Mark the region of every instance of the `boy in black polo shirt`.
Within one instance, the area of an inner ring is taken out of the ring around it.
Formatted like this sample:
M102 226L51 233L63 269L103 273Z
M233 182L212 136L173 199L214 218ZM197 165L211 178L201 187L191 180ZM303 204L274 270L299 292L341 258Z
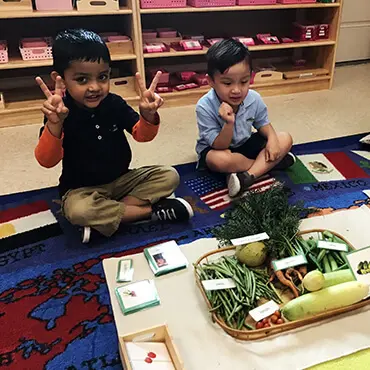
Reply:
M110 55L107 47L98 35L90 31L80 29L64 31L58 34L53 45L53 71L51 76L55 83L55 94L51 93L39 76L36 80L47 98L42 107L45 118L39 141L35 151L36 158L41 165L48 168L55 166L62 160L63 167L59 185L59 190L62 197L62 209L65 216L72 224L84 226L83 241L88 242L92 228L106 236L110 236L118 229L120 222L132 222L151 218L162 221L185 221L193 216L192 207L182 198L167 199L179 185L179 176L175 169L169 167L151 166L130 170L131 152L124 130L128 132L139 142L151 141L157 134L160 120L157 110L163 103L163 99L154 92L160 73L154 79L149 89L146 88L140 75L136 75L141 93L140 116L119 96L109 92ZM62 98L64 90L67 95Z

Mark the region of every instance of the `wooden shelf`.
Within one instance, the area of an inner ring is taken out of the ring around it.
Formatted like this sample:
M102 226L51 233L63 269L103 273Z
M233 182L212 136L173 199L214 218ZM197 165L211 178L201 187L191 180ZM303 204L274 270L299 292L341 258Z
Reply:
M81 16L92 16L113 15L117 15L132 14L132 10L127 7L122 7L118 10L110 10L102 12L97 12L92 10L90 11L79 11L75 10L65 11L21 11L23 10L17 11L0 11L0 19L28 18L56 17Z
M8 63L0 64L0 70L18 69L25 68L34 68L38 67L51 66L53 63L52 59L34 60L25 61L20 57L12 57ZM132 60L136 59L136 54L113 54L111 57L113 61Z
M316 90L327 89L331 78L328 74L327 76L321 76L317 77L274 81L267 83L250 85L250 88L259 92L264 96L275 95L274 91L277 89L286 91L292 93L306 91L308 85L314 86ZM194 104L199 98L210 90L209 86L202 87L183 91L173 91L175 92L161 94L165 102L165 107Z
M116 10L104 10L97 12L93 10L81 11L74 10L68 11L29 11L21 8L14 10L0 11L0 22L6 22L2 19L27 19L40 18L34 34L42 34L46 32L45 26L47 18L58 20L58 28L63 28L64 21L68 21L69 17L89 17L94 16L94 22L98 22L95 28L110 31L116 30L122 22L127 22L126 28L134 43L135 54L112 54L112 61L136 61L133 65L133 71L137 70L145 77L145 63L154 58L164 58L203 55L207 53L208 48L198 51L176 51L171 48L169 52L161 53L143 54L141 39L142 21L148 21L148 17L142 17L146 14L187 14L186 22L196 22L197 17L190 14L209 13L209 22L212 22L211 13L216 12L237 12L260 11L271 12L267 14L260 12L252 13L258 27L258 19L271 19L275 18L276 22L290 21L295 10L308 9L302 12L302 18L314 8L320 20L330 23L330 39L326 40L267 45L257 45L249 47L251 52L264 51L270 51L270 57L279 57L280 53L273 53L274 50L309 48L315 48L301 53L308 55L308 60L314 61L316 67L324 68L330 73L325 76L268 82L257 84L250 86L265 96L276 95L319 90L331 88L333 82L335 59L343 0L338 0L334 3L291 4L287 5L281 4L257 6L258 5L245 6L197 8L188 6L181 8L139 9L139 0L127 0L126 6ZM13 126L42 122L42 115L40 108L43 101L42 95L37 87L18 85L13 80L8 91L3 87L5 108L0 108L0 127ZM195 89L162 94L166 107L193 104L204 94L208 91L210 87L202 87ZM52 66L52 60L23 61L18 51L14 49L14 55L10 52L10 62L5 64L0 64L0 70L20 69L42 67L48 67ZM120 92L131 105L137 107L139 99L135 90ZM111 21L111 28L103 16L115 16ZM8 28L18 27L19 21L15 21ZM162 21L154 22L153 27L162 26ZM80 18L81 25L89 20ZM198 25L198 31L203 30L202 25ZM266 29L267 25L261 25L261 30ZM23 71L24 74L30 75L33 73ZM39 73L47 74L46 69ZM178 62L186 64L185 60ZM117 18L120 14L124 17ZM41 21L44 17L45 22Z
M291 9L323 8L336 8L341 5L338 3L310 3L306 4L291 4L285 5L281 4L271 5L239 6L227 7L211 7L197 8L189 6L182 8L172 8L140 9L140 14L152 14L157 13L161 14L166 13L177 13L200 12L214 12L237 11L268 10Z
M335 41L329 40L322 40L318 41L302 42L287 43L264 45L260 45L250 46L249 49L251 51L259 51L274 50L285 49L300 48L311 47L330 46L335 45ZM197 55L202 55L207 54L208 48L204 47L203 50L187 51L176 51L171 48L171 51L167 52L155 53L148 53L144 54L144 59L156 58L173 57L177 57Z

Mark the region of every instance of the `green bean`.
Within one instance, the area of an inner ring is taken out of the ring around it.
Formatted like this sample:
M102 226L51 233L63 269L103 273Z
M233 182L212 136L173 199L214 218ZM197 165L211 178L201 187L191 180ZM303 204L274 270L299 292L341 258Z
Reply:
M317 261L319 264L324 257L326 253L326 250L324 249L322 249L318 255L317 257Z
M318 269L318 270L322 272L323 270L321 266L314 255L311 253L308 254L308 255L311 260L316 266Z
M331 272L331 268L329 262L328 256L326 254L323 259L323 261L324 269L325 273Z
M334 235L330 232L326 230L327 231L325 231L322 233L324 237L325 238L331 241L333 241Z

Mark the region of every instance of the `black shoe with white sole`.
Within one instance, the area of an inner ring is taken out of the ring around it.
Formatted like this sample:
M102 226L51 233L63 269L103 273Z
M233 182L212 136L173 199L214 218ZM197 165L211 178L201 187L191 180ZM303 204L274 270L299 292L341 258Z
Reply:
M236 173L232 173L227 176L227 186L230 198L231 197L235 197L238 195L243 193L254 183L255 179L254 175L249 174L246 170L245 172Z
M295 161L296 163L296 158L293 153L289 152L285 155L285 156L274 168L274 170L284 170L289 168L294 165Z
M181 198L165 198L152 205L152 220L159 221L182 222L188 220L194 216L193 210L191 206L188 202Z

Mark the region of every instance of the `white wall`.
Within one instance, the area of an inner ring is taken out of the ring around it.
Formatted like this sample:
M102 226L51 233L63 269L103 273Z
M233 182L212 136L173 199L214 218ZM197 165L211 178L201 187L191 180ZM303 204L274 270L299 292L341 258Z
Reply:
M337 62L351 61L367 59L370 59L370 0L344 0L342 19L337 54Z

